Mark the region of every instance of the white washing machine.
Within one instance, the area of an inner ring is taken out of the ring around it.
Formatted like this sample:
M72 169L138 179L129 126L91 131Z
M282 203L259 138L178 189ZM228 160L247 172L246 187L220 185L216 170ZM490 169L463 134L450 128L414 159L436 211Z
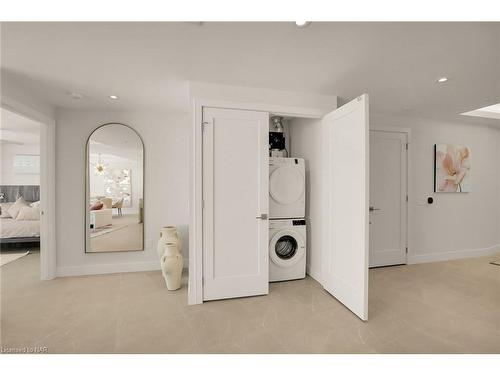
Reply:
M305 219L288 219L284 220L270 220L269 223L270 230L269 235L269 278L270 282L300 279L305 278L306 274L306 223Z
M305 217L305 164L304 159L298 158L269 157L269 219L294 218L301 218Z

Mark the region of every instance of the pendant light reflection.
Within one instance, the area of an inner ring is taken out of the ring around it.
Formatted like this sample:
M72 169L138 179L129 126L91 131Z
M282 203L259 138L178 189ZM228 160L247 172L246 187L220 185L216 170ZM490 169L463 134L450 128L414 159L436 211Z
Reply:
M94 171L96 175L105 175L106 173L107 167L107 163L104 163L101 158L101 154L99 152L98 156L98 160L97 163L93 163L94 165Z

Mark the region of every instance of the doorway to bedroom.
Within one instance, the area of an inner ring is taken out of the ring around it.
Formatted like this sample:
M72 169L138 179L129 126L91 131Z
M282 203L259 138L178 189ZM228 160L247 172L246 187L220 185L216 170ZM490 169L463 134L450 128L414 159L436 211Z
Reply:
M42 123L36 121L4 108L0 108L1 113L0 130L0 153L1 157L0 170L0 267L20 267L22 272L23 266L35 262L39 265L34 269L39 269L40 259L40 250L41 228L40 222L41 210L40 185L41 177L40 146Z

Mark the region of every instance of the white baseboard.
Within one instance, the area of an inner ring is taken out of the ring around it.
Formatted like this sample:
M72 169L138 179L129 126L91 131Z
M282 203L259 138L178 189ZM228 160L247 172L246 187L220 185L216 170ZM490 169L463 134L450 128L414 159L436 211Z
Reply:
M106 274L117 273L134 272L155 271L160 270L160 265L159 261L151 261L147 262L132 262L112 264L102 264L78 266L60 267L57 268L57 277L92 275ZM188 259L184 258L183 263L183 268L188 268Z
M57 267L57 277L75 276L104 274L117 273L130 272L151 271L160 270L160 265L158 261L152 261L148 262L132 262L112 264L101 264L77 266L61 267Z
M408 264L413 264L444 261L458 259L491 255L500 250L500 243L487 248L471 249L455 251L432 253L413 255L408 255Z

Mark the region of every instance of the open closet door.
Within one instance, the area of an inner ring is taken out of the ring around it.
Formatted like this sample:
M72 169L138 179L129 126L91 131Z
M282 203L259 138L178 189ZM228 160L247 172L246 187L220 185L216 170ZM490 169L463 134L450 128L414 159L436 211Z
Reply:
M266 112L212 108L203 108L203 300L210 300L267 294L269 289L268 258L268 193L269 169L268 146L269 116Z
M368 320L368 223L369 165L368 95L364 94L325 116L322 121L323 131L323 168L324 174L323 192L324 210L322 215L323 225L322 283L325 289L363 320Z

